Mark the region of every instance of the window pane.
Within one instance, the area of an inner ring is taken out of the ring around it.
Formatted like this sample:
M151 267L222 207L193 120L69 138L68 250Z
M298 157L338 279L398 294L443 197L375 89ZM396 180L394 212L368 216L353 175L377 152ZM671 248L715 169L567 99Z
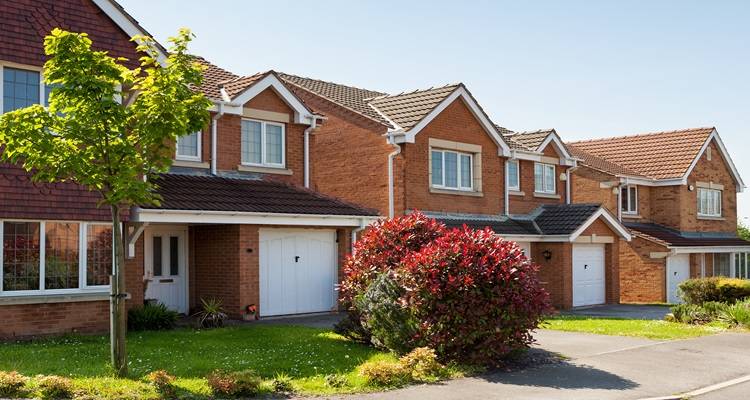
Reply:
M259 164L262 162L261 155L261 123L253 121L242 121L241 132L241 159L243 163L250 163Z
M39 285L40 269L40 224L35 222L3 222L3 291L36 290L40 289Z
M443 153L439 151L431 151L431 160L432 184L439 186L443 185L443 175L442 171Z
M175 276L179 275L179 237L170 236L170 275Z
M461 165L461 188L472 188L472 169L471 156L463 154L460 155Z
M112 273L113 257L112 252L113 234L111 226L101 225L88 225L87 232L87 260L86 269L87 277L86 284L90 286L110 285L109 277Z
M79 225L76 223L59 223L47 222L45 226L45 289L67 289L79 287Z
M621 210L624 211L628 211L628 191L626 186L622 186L620 193L621 201Z
M634 186L630 187L629 188L629 211L632 212L636 212L637 210L637 188Z
M159 236L154 236L153 239L152 250L153 274L155 276L162 276L162 238Z
M509 188L519 189L518 168L518 161L512 161L508 163L508 184Z
M543 174L544 174L543 170L543 166L540 164L535 164L535 191L539 192L543 192L543 181L544 183Z
M282 164L282 155L283 149L282 142L283 134L282 126L266 124L266 163L273 164Z
M446 152L444 153L445 161L445 187L458 188L458 170L458 158L456 153Z
M554 184L555 176L555 170L554 166L545 166L545 184L544 191L549 192L553 192L554 190L555 182Z
M198 146L199 132L194 132L184 136L179 137L177 140L177 153L179 156L194 157L194 158L199 156L198 151Z
M714 261L713 272L714 276L721 276L730 277L730 260L729 253L719 253L714 255Z
M39 104L40 78L39 72L3 67L3 112L8 112L17 109L27 107L34 104Z

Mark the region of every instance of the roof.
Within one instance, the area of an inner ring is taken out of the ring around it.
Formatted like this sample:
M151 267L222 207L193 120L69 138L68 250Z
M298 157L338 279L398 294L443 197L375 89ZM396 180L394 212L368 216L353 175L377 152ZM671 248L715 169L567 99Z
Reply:
M617 164L608 161L585 151L575 146L576 145L566 144L572 156L581 160L586 166L612 175L618 175L616 176L624 175L636 177L644 177L636 172Z
M605 160L622 168L651 179L661 179L682 178L686 173L710 136L716 128L710 127L659 132L582 141L569 143L569 146L580 150L587 153ZM599 164L600 167L607 167L612 170L618 169Z
M223 83L239 79L240 76L217 66L211 63L202 57L194 56L195 61L205 67L203 74L203 82L198 88L198 90L204 93L209 98L215 100L221 100L222 98L220 88Z
M540 150L539 148L549 136L556 133L554 129L542 129L531 131L516 132L498 125L495 126L511 149L528 151L532 152L536 152Z
M531 220L516 220L509 218L499 218L493 219L468 216L461 218L452 218L440 217L436 218L450 228L459 228L465 225L473 229L483 229L488 227L498 234L513 235L540 235L540 233L535 227Z
M652 223L625 223L624 225L633 232L635 236L639 236L645 239L657 242L668 247L696 247L709 246L713 247L718 246L750 246L750 242L746 241L735 236L723 236L715 234L706 234L700 235L685 233L665 227L661 225Z
M390 121L396 124L395 128L401 128L408 131L422 120L445 99L461 86L460 84L454 84L437 88L433 88L394 95L386 95L369 100L369 105L384 115Z
M546 235L567 235L572 233L582 225L595 213L599 210L600 204L555 204L553 205L545 205L541 207L541 212L534 220L541 231Z
M144 209L226 211L261 213L354 216L377 216L377 211L360 207L344 201L284 183L272 180L235 178L200 175L176 174L161 174L154 182L157 187L157 193L163 198L160 205L141 206Z

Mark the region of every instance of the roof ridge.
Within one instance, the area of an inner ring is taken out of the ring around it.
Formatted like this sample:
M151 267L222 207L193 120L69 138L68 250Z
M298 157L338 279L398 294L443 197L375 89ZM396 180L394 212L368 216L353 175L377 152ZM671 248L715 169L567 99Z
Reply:
M388 98L393 98L401 96L432 91L442 89L463 86L463 83L459 82L457 83L451 83L436 87L435 86L425 89L417 89L410 91L403 91L397 94L386 94L382 96L378 96L368 100L373 101Z
M651 132L646 132L606 137L602 137L566 142L566 144L571 144L573 145L581 143L588 143L608 140L652 136L668 134L681 133L694 132L692 131L712 130L716 129L714 125L711 127L705 127L687 128L674 130Z
M376 93L380 93L382 95L388 95L387 93L376 90L369 89L350 85L314 78L296 75L283 72L279 71L274 71L282 76L286 76L296 78L309 80L323 83L345 87L358 90Z

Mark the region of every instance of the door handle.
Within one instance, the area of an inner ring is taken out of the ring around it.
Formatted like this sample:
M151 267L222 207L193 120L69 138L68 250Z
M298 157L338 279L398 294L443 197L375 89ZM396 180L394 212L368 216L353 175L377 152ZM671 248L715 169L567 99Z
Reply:
M295 256L295 262L299 262L300 256Z
M584 266L584 269L587 269L588 265L586 263Z

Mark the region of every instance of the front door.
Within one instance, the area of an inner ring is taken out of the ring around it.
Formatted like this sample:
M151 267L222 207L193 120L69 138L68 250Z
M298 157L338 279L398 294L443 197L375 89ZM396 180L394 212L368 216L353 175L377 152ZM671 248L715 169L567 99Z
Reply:
M146 229L144 233L145 240L144 281L146 285L145 300L155 300L166 305L170 309L184 314L188 313L187 286L187 250L186 246L187 240L187 227L152 227Z
M674 304L682 302L678 292L679 284L690 278L690 254L678 254L667 257L667 301Z

